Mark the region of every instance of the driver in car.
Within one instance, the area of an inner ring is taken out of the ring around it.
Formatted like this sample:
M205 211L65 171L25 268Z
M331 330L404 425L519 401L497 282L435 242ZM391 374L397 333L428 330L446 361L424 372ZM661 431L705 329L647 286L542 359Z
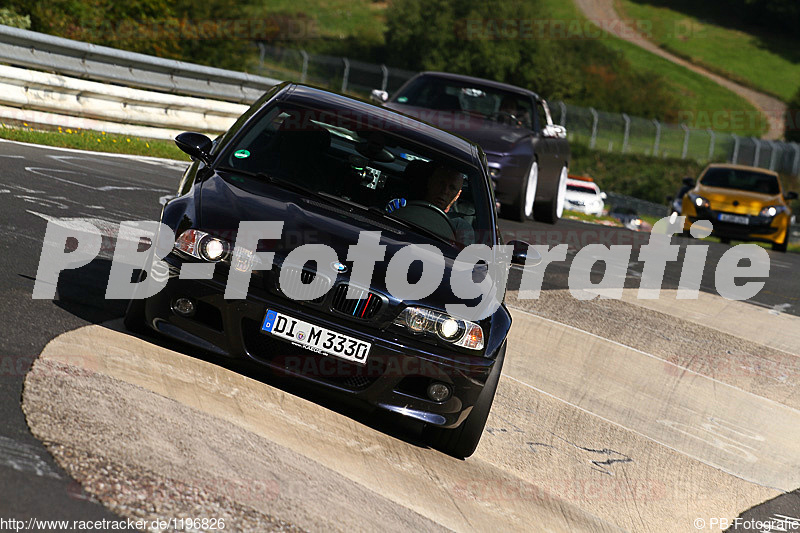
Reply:
M425 183L423 193L417 200L429 203L440 209L445 213L449 213L461 195L464 179L463 174L453 169L438 165ZM456 214L448 217L453 228L458 242L469 244L474 241L474 233L471 223ZM390 201L385 208L387 212L391 213L406 206L408 201L404 198L397 198Z
M519 103L517 97L510 95L505 95L501 101L497 114L498 119L515 126L522 126L529 122L528 112L518 107Z

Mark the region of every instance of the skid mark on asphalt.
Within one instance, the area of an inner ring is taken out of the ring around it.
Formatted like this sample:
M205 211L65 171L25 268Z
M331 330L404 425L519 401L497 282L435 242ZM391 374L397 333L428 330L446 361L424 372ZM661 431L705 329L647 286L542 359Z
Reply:
M721 470L767 487L792 490L800 484L800 450L796 445L800 437L800 411L692 371L676 366L673 372L665 371L671 364L649 354L581 330L513 309L515 323L511 333L504 374L564 401L611 421Z
M615 475L612 471L607 468L616 463L628 463L634 461L629 456L609 448L595 449L577 444L553 431L549 431L551 436L576 449L586 453L589 457L588 462L594 466L592 468L606 475ZM560 451L563 447L552 443L531 441L525 438L528 434L516 424L501 414L494 413L493 421L501 421L503 424L487 425L486 432L490 435L509 437L514 434L518 434L523 437L525 445L530 452L535 453L546 450L551 451ZM510 409L522 414L523 409L511 405ZM604 456L609 457L603 461L595 458Z
M48 157L62 163L82 168L84 168L88 165L98 165L111 167L112 171L115 172L119 169L130 170L130 162L133 162L159 168L159 170L148 168L141 169L144 172L162 175L164 168L177 170L186 168L190 163L190 161L185 161L161 159L150 158L146 156L137 156L129 155L123 158L117 155L103 154L98 157L88 157L82 154L74 155L66 155L48 154Z
M570 445L593 456L605 456L609 458L601 461L598 459L591 459L591 463L596 467L595 469L600 472L607 475L614 475L611 470L605 468L617 463L629 463L634 461L630 457L624 454L608 448L598 449L594 449L579 445L569 441L569 440L558 437L560 438Z
M129 185L130 181L92 174L86 172L42 167L25 167L25 170L35 175L43 177L70 185L102 192L118 190L139 191L143 191L154 192L164 194L170 191L165 188L150 187L144 186L133 186ZM79 176L94 178L99 178L103 180L119 183L122 185L115 186L107 185L99 186L74 180ZM65 177L59 177L53 174L59 174L77 176L73 179L68 179Z

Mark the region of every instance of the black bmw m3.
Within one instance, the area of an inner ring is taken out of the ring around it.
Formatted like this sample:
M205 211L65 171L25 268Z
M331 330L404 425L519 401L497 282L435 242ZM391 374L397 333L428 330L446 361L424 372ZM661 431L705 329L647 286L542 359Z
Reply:
M161 278L164 288L149 297L130 300L125 323L132 331L154 330L166 336L224 356L254 360L275 371L360 400L372 408L390 411L422 421L431 446L458 457L471 456L480 440L500 376L511 318L503 302L508 262L524 263L527 257L524 242L500 249L495 207L485 156L475 144L393 111L319 89L284 82L263 96L223 135L213 141L200 133L182 133L175 141L194 160L181 179L177 196L164 205L161 222L170 230L171 251L162 257L153 257L139 278Z

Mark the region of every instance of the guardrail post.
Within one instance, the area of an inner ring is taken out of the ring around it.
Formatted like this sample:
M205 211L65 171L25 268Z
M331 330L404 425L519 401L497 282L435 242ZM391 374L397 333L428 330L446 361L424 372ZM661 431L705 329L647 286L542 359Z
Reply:
M753 156L753 167L757 167L759 162L761 161L761 140L754 137L749 137L756 145L756 150Z
M654 138L653 150L652 154L654 157L658 155L660 141L661 131L661 123L657 120L653 119L652 121L656 128L655 139Z
M381 90L386 91L388 84L388 79L389 71L385 64L381 64L382 78Z
M759 165L761 146L759 139L752 137L751 139L755 144L755 148L754 157L753 161L752 166L756 167L759 166Z
M265 58L266 48L263 42L259 41L258 40L257 45L259 49L259 59L260 65L263 69L264 60Z
M308 66L309 59L309 55L304 49L300 49L300 53L303 59L302 71L301 76L301 84L306 82Z
M791 143L793 148L795 152L795 156L793 165L792 174L796 175L800 174L800 146L796 143Z
M778 143L774 141L768 141L771 148L771 153L770 158L769 169L775 171L775 166L777 159L777 155L780 149L781 153L782 151Z
M715 145L715 138L716 136L714 131L708 127L707 132L709 136L709 145L708 160L711 161L713 160Z
M566 104L562 101L560 101L559 104L561 111L561 118L560 125L566 127L566 121L567 111Z
M342 82L341 92L344 93L346 92L348 82L350 66L350 61L346 58L342 58L344 65L344 70Z
M686 124L681 124L680 126L685 132L681 158L686 159L688 152L689 139L690 135L690 130Z
M732 134L734 142L734 148L731 160L731 163L738 164L739 153L740 149L740 144L741 140L739 136Z
M623 139L622 152L623 154L627 152L629 139L631 118L628 115L623 113L622 116L625 122L624 136Z
M593 117L593 121L592 132L590 142L590 148L594 150L596 143L598 123L599 121L599 116L597 112L594 108L589 108L590 111Z

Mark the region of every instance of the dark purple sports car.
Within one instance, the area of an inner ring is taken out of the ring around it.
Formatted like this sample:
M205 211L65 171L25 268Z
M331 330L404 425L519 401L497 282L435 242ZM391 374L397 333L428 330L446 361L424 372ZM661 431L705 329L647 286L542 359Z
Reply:
M383 104L387 107L411 115L470 140L482 147L488 158L488 164L503 218L521 221L532 216L537 220L553 224L562 216L570 158L570 151L565 128L554 124L546 101L534 92L511 85L473 77L437 72L423 72L408 81L390 98L386 92L377 90L372 92L372 100Z

